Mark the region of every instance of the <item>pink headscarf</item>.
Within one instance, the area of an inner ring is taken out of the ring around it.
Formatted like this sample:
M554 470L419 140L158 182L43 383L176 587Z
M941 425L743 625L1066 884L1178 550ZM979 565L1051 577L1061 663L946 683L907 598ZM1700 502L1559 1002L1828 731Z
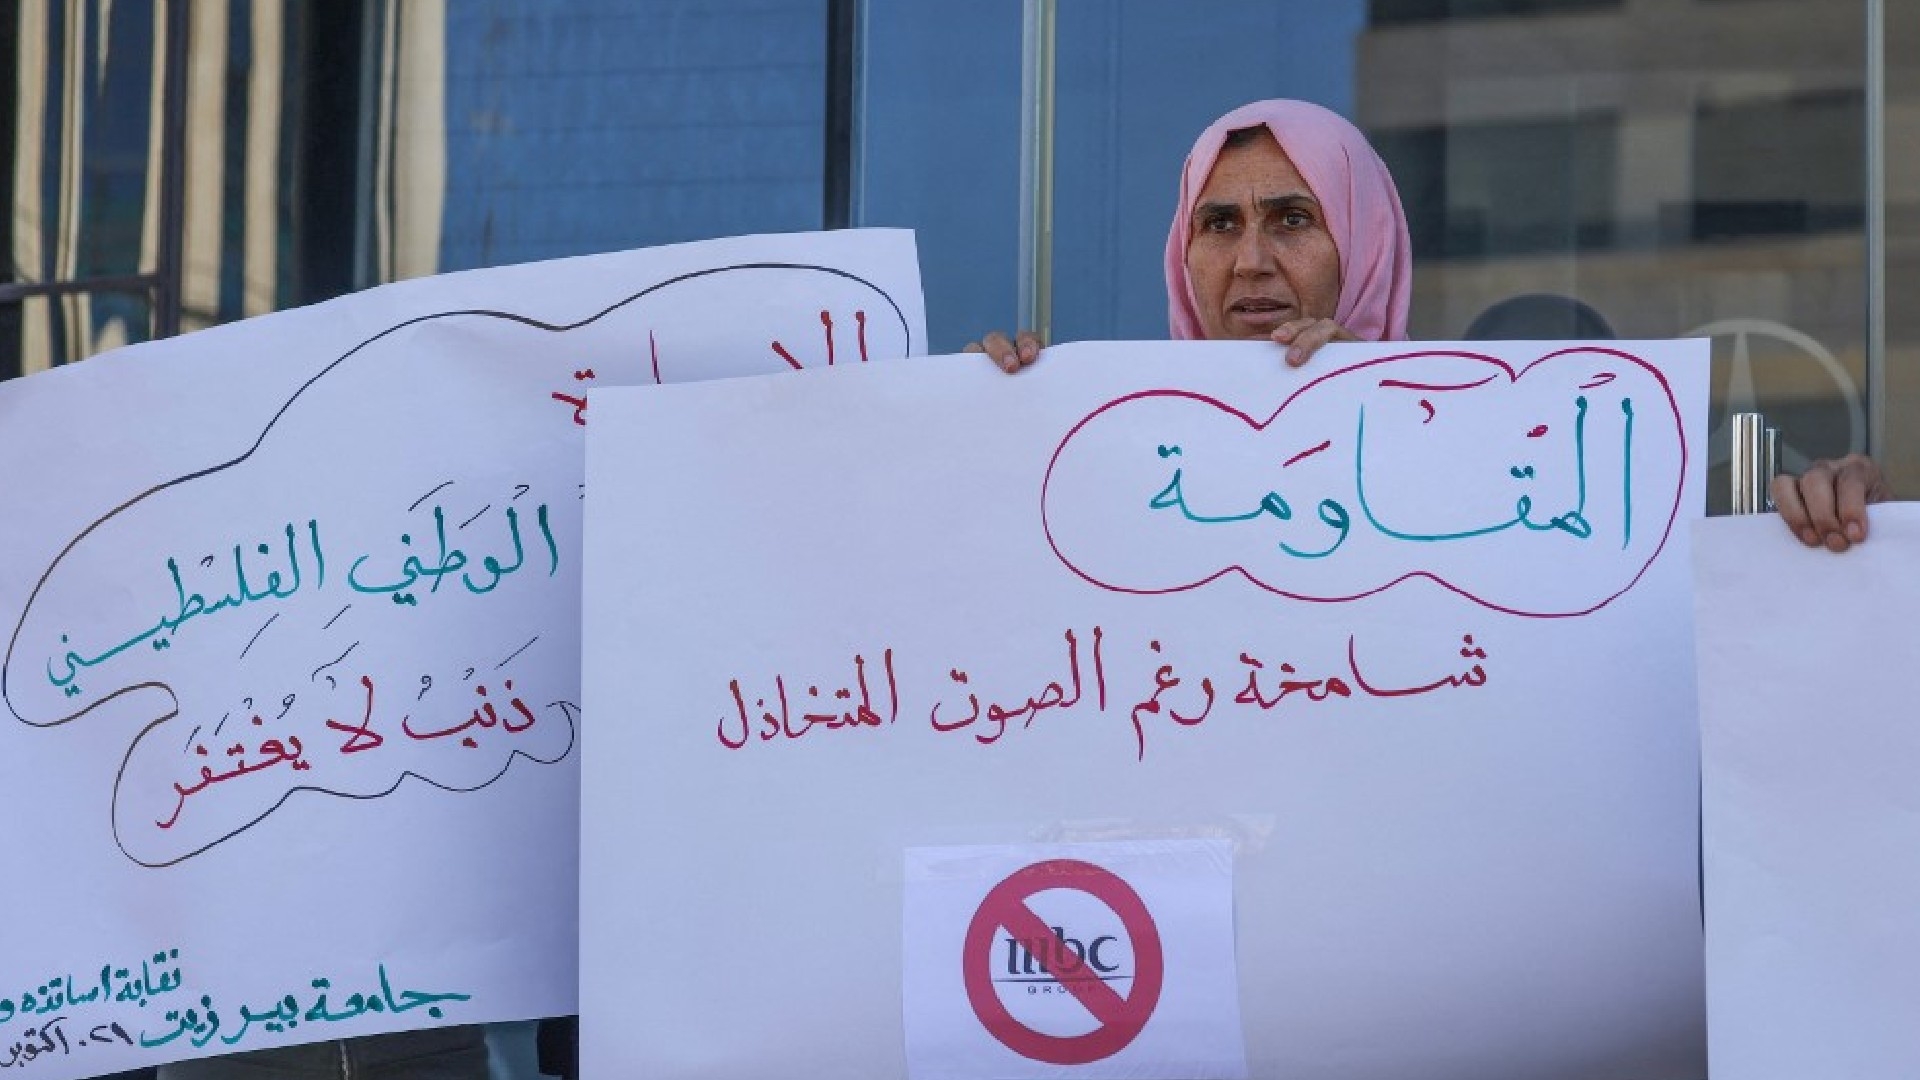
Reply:
M1405 339L1411 282L1411 245L1401 203L1387 167L1360 131L1340 116L1320 106L1296 100L1275 99L1249 103L1226 114L1201 133L1188 156L1182 176L1180 198L1167 241L1165 263L1170 325L1174 339L1189 340L1204 338L1186 265L1191 211L1212 170L1229 132L1264 124L1290 158L1321 205L1341 260L1341 289L1334 319L1358 337L1373 341Z

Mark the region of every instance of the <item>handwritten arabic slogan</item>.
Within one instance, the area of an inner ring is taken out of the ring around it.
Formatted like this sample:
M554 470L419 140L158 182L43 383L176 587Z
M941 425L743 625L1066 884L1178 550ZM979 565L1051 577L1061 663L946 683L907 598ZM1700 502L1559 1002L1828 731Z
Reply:
M151 994L143 1011L89 1001L68 1026L117 1022L135 1038L120 1062L329 1037L327 1029L249 1026L233 1002L288 1001L333 980L333 1005L301 1004L337 1025L381 1029L570 1011L572 978L583 438L592 421L589 388L863 363L909 355L923 335L910 235L874 233L750 238L426 280L119 354L0 389L12 460L74 461L75 487L15 491L6 549L16 554L0 593L11 632L0 687L15 722L0 728L7 778L59 809L62 885L27 899L17 925L72 928L0 959L0 983L33 988L33 1007L0 997L0 1060L10 1031L25 1044L77 1000L43 988L92 986L86 955L177 946L185 974L179 1042ZM378 970L401 991L458 995L460 1009L354 1009L338 1003ZM82 1048L34 1059L37 1075L83 1075L116 1065L99 1039ZM311 943L259 937L265 911L328 930ZM442 891L457 883L469 910L450 918ZM99 881L137 881L122 898L103 900Z
M1261 344L1137 343L1066 345L1014 379L963 358L596 396L590 440L584 700L597 719L582 778L582 1049L594 1074L758 1076L796 1058L847 1076L902 1073L900 852L911 847L1223 836L1235 844L1237 962L1251 1075L1696 1078L1704 1071L1694 738L1685 532L1671 526L1700 507L1705 355L1698 342L1572 346L1341 346L1294 373ZM748 984L704 961L715 939L756 966ZM799 999L834 1001L839 1022L824 1032ZM614 1037L628 1015L656 1017L645 1041ZM674 978L632 983L640 963Z
M783 341L818 312L827 354L834 352L833 307L852 315L859 357L905 355L911 332L895 304L870 284L823 268L747 267L647 288L581 325L562 329L517 314L464 312L404 322L327 364L257 431L243 431L234 457L199 465L116 506L63 548L28 601L6 661L5 698L18 719L38 727L67 723L122 695L144 694L152 721L129 749L113 794L115 839L132 860L158 866L190 857L260 821L298 789L366 799L387 794L407 775L459 792L494 782L515 754L547 764L566 756L575 735L569 661L578 645L559 598L578 595L578 569L561 555L577 545L581 485L567 465L578 459L585 400L543 388L563 381L658 382L675 369L658 365L661 314L697 304L717 308L729 293L763 294L787 276L818 285L802 311L755 311L765 323L722 344L690 326L669 337L668 352L764 353L767 371L791 361ZM383 390L398 367L436 389L449 414L475 419L424 448L366 438L420 423L420 401ZM178 503L247 505L248 515L181 523ZM566 335L593 334L623 345L592 348Z
M403 1027L425 1026L446 1016L449 1003L470 1002L473 994L396 990L384 964L371 980L345 980L338 990L330 978L313 977L303 993L291 993L258 1005L243 1004L228 1014L234 1022L225 1026L212 994L178 994L184 981L179 949L170 947L141 960L138 968L104 963L96 974L89 969L77 982L72 973L0 1001L0 1023L20 1015L28 1021L0 1053L0 1069L27 1067L42 1057L65 1059L82 1050L81 1059L92 1063L101 1060L104 1052L161 1051L164 1060L179 1058L186 1052L256 1046L263 1034L274 1035L296 1032L304 1021L320 1039L339 1034L322 1027L371 1016L407 1020ZM151 1032L144 1025L136 1036L118 1019L92 1023L75 1019L79 1013L111 1011L116 1004L143 1010L150 1008L161 1014ZM35 1071L55 1076L56 1065ZM419 1018L405 1015L422 1009Z
M1294 393L1274 416L1257 420L1221 402L1177 390L1127 396L1101 408L1068 433L1048 473L1045 508L1049 538L1060 557L1090 582L1122 591L1152 592L1195 587L1233 568L1264 589L1299 599L1348 600L1421 576L1495 610L1532 615L1576 615L1593 611L1629 588L1663 547L1679 511L1686 456L1680 410L1663 375L1644 360L1614 349L1571 348L1553 352L1518 372L1499 359L1474 353L1422 352L1388 357L1317 378ZM1544 547L1585 572L1524 579L1497 571L1505 560ZM1180 432L1178 440L1153 440L1144 433ZM1139 479L1116 484L1116 466ZM1143 503L1137 493L1143 484L1155 489ZM1489 476L1509 483L1466 482Z

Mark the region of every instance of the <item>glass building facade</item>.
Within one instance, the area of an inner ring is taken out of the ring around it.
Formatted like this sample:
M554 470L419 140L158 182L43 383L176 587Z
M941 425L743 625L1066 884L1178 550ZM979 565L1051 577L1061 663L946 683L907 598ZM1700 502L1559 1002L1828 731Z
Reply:
M1783 430L1786 465L1866 449L1885 460L1898 493L1920 493L1920 311L1911 303L1920 274L1920 5L1886 0L828 0L0 0L0 253L0 376L29 373L113 348L422 274L742 233L889 224L917 230L935 352L1032 318L1056 340L1163 337L1167 329L1159 261L1180 162L1195 132L1236 103L1267 96L1306 97L1351 117L1380 148L1401 187L1415 244L1414 337L1458 338L1500 301L1540 293L1580 300L1601 318L1580 335L1715 338L1715 466L1725 470L1727 415L1759 407Z

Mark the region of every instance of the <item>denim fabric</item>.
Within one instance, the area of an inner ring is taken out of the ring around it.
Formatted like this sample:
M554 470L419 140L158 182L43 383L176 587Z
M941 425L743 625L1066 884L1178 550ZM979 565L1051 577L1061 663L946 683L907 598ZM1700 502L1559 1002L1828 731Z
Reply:
M488 1056L480 1026L461 1026L363 1037L354 1039L248 1052L160 1066L158 1080L488 1080Z

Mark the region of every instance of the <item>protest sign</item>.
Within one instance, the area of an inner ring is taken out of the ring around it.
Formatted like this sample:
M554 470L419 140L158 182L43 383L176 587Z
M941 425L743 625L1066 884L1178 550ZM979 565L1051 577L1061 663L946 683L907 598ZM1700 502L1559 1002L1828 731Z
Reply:
M0 610L7 628L0 776L39 855L6 892L0 960L0 1067L49 1078L387 1030L570 1013L575 993L580 546L587 388L864 363L924 351L918 277L909 233L858 232L745 238L430 278L120 352L0 387L0 454L13 463L0 496Z
M1912 623L1920 604L1920 505L1872 506L1869 539L1841 555L1804 547L1770 514L1702 522L1696 530L1697 627L1701 702L1706 942L1711 1056L1715 1080L1906 1076L1920 1073L1920 1045L1911 1019L1920 1004L1919 878L1911 870L1920 830L1912 810L1914 778L1920 771L1920 730L1913 724Z
M1081 1029L1052 1028L976 994L902 994L909 971L946 955L948 985L980 985L979 965L1046 944L1011 902L985 904L990 944L970 951L967 904L925 910L908 851L1214 839L1231 844L1235 952L1246 1069L1252 1076L1697 1079L1705 1070L1697 863L1697 784L1686 522L1702 505L1703 343L1335 345L1295 372L1264 343L1093 343L1060 347L1012 378L977 358L596 395L590 438L583 693L595 720L583 765L582 1056L587 1075L931 1075L908 1044L922 1028L969 1024L1024 1064L1001 1075L1036 1075L1059 1040L1106 1031L1107 1057L1060 1049L1059 1075L1093 1074L1161 1036L1152 996L1079 994ZM1129 904L1090 887L1089 931L1062 924L1056 941L1135 936ZM1231 1054L1191 1067L1229 1076Z

